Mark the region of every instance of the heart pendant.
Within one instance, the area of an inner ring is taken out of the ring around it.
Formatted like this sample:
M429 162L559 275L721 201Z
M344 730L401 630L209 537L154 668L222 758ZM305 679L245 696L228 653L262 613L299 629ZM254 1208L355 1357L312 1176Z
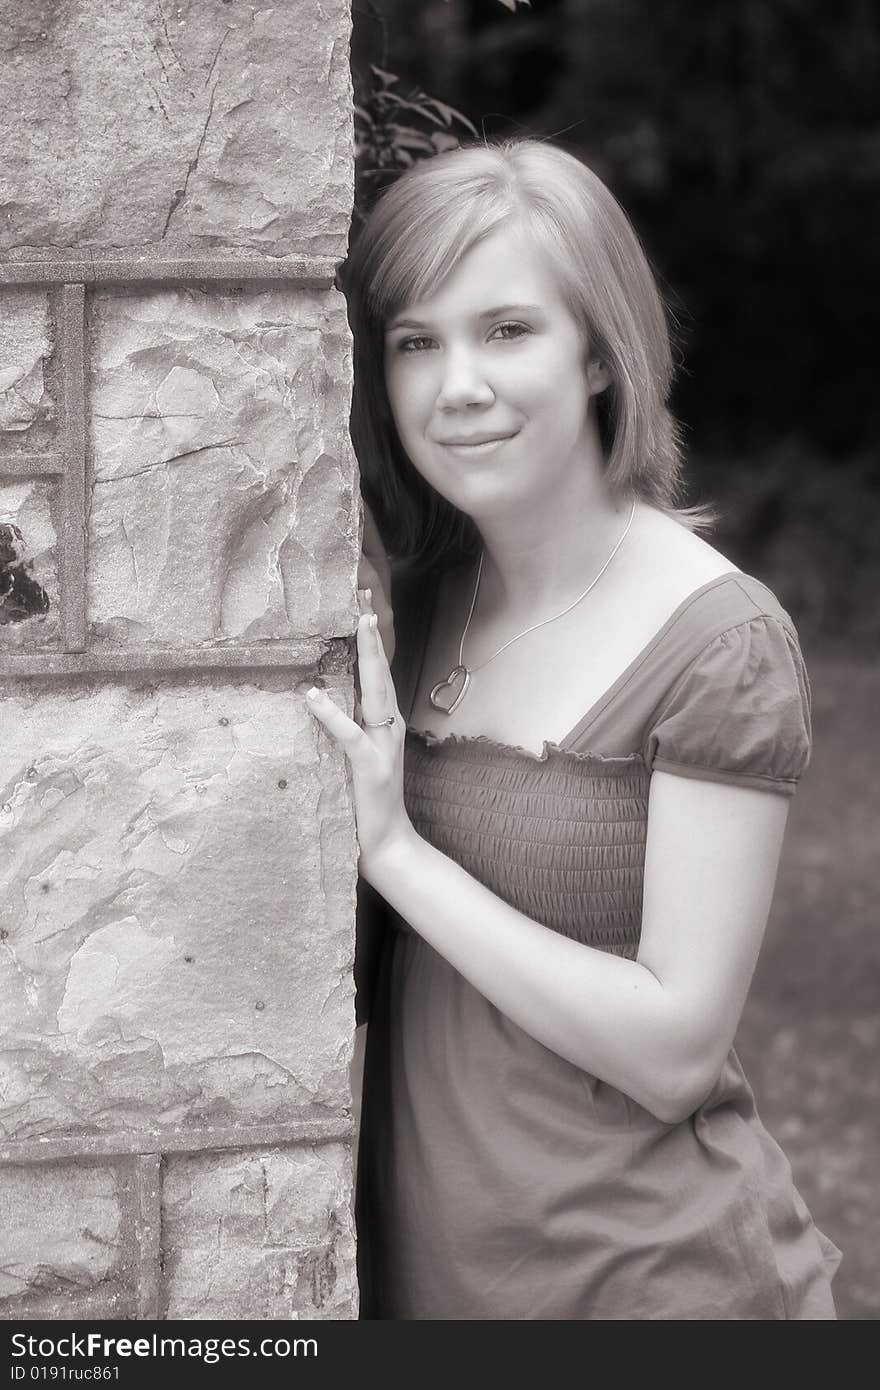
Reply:
M470 671L463 665L458 665L451 670L447 678L437 683L430 691L429 699L433 708L450 716L462 701L467 691L470 680ZM444 703L442 696L447 691L451 697L448 703Z

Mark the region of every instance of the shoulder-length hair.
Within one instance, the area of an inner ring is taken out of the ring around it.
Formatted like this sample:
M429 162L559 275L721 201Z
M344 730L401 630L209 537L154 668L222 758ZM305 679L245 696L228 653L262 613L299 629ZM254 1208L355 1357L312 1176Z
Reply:
M416 164L383 194L361 227L343 274L355 344L355 372L351 432L361 471L363 489L391 556L427 566L455 552L473 553L479 548L475 524L427 484L408 460L396 433L384 381L384 325L405 307L433 294L468 251L503 225L516 224L551 261L569 306L580 324L592 351L608 368L611 384L595 398L608 485L613 495L637 495L692 527L706 521L706 509L679 506L682 462L678 432L667 405L673 374L669 332L663 303L642 246L624 211L598 176L575 157L547 143L529 138L463 147Z

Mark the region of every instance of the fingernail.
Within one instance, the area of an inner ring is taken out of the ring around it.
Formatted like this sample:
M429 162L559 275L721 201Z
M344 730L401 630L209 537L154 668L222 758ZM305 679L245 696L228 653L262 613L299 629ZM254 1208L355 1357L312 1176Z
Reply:
M378 623L378 619L376 614L371 614L369 618L369 626L371 630L376 630Z
M364 590L365 600L368 604L372 604L372 591L369 587Z
M317 687L311 687L306 694L306 698L313 701L318 699L322 693Z

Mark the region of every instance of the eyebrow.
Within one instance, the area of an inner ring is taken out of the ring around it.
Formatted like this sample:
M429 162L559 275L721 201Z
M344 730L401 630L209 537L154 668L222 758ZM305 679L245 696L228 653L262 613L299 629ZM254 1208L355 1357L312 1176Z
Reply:
M481 321L515 313L543 313L540 305L520 303L518 304L508 304L492 307L481 312L477 317ZM431 325L405 317L395 317L387 326L386 332L398 329L423 329Z

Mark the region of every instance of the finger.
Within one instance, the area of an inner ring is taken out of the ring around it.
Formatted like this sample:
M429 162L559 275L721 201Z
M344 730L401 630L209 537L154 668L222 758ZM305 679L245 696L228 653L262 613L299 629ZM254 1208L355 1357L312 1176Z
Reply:
M313 686L306 694L309 709L329 734L343 749L349 757L353 764L362 765L365 758L374 756L374 751L369 739L362 729L344 713L326 693Z
M382 671L384 676L385 696L389 713L393 712L399 715L399 710L396 698L396 693L388 659L386 655L384 640L378 622L374 631Z
M361 704L365 720L375 722L382 720L394 712L388 699L387 663L379 641L376 615L362 615L359 622L357 635L358 655L358 667L361 690Z
M388 713L399 713L394 682L389 662L386 653L384 640L378 619L374 617L369 628L369 632L375 643L376 666L382 683L384 699L384 707Z
M360 724L362 715L361 698L362 694L360 676L359 663L356 663L354 672L355 700L354 720ZM372 592L370 588L358 588L357 596L359 615L369 614L371 612Z

